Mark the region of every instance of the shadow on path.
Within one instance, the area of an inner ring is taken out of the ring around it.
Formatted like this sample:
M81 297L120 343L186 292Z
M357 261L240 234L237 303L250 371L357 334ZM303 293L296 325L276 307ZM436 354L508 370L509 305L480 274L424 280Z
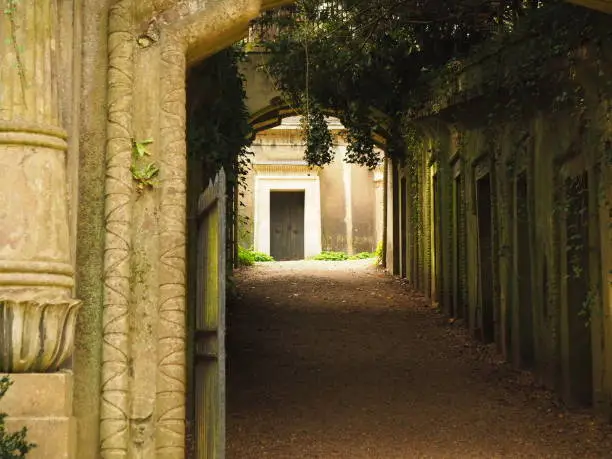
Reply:
M394 458L490 458L501 457L528 458L610 458L610 428L584 414L564 412L548 393L529 384L517 384L518 373L483 357L483 348L470 341L464 331L454 329L419 296L396 280L371 267L371 261L350 262L293 262L266 264L237 273L238 298L228 305L228 459Z

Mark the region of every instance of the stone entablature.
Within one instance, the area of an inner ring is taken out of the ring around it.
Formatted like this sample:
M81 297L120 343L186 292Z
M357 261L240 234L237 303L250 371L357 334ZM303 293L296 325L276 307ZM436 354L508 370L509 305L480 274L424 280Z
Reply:
M255 162L253 165L253 169L256 174L260 176L265 175L294 175L315 176L319 175L321 168L308 166L304 161L292 161L288 160L286 161L275 161Z

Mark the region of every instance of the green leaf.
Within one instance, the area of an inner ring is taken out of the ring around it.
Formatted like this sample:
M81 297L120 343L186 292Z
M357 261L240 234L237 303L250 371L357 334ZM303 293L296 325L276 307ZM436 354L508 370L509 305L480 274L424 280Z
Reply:
M141 158L145 156L150 156L149 152L147 151L146 146L152 144L154 140L150 139L145 139L147 140L140 141L132 140L133 146L133 152L136 157L137 158Z

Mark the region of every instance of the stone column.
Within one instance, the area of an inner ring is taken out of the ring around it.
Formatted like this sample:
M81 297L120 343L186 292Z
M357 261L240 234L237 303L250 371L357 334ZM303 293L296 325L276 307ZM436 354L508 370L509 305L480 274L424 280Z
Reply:
M28 387L54 387L51 381L71 393L70 375L64 372L51 375L46 373L57 371L72 352L75 320L80 303L71 296L74 282L70 248L67 205L66 134L61 127L57 85L61 70L56 66L57 32L57 0L0 0L0 372L31 374L12 374L14 394L22 393ZM63 407L62 415L41 409L60 394L42 390L36 405L12 414L31 431L30 439L41 446L31 454L32 458L42 457L71 458L72 419L70 402ZM49 429L66 429L66 440L50 447Z
M71 298L73 283L73 269L71 265L66 193L66 133L60 128L57 82L59 75L55 64L57 10L55 0L3 1L0 22L0 171L0 371L15 373L56 371L71 353L74 324L79 303Z

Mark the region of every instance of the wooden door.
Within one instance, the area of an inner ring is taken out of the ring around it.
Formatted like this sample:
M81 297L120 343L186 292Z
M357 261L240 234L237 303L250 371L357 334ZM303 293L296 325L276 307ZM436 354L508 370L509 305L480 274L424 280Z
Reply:
M270 194L270 242L271 256L278 260L300 260L304 258L304 247L305 191L272 191Z
M193 430L194 440L193 451L194 459L224 459L225 455L225 291L226 265L226 178L223 169L199 198L198 207L197 290L195 320L195 338L193 372L194 409Z
M589 246L590 220L588 175L586 172L576 177L566 179L566 201L567 206L565 235L566 241L566 289L568 325L569 371L569 389L571 401L580 405L591 406L593 402L593 357L592 352L590 311L591 303L590 295Z
M454 212L454 248L453 252L454 260L453 264L454 274L454 309L458 318L467 318L469 321L469 316L465 300L465 286L464 277L466 270L466 259L465 250L466 244L465 239L466 235L465 226L465 208L461 176L457 175L454 180L453 206Z
M441 206L441 184L438 173L436 173L433 178L433 206L434 228L434 240L435 280L435 285L436 293L435 298L441 308L445 309L449 306L444 304L443 285L443 263L446 261L442 258L444 254L443 250ZM450 316L454 318L454 310L448 310Z
M396 161L392 161L392 181L391 179L392 193L392 247L394 248L393 255L393 274L395 275L400 274L400 269L401 259L396 252L396 248L400 247L400 236L401 228L399 214L400 216L400 189L398 165Z
M408 194L407 181L406 177L402 177L400 183L400 273L401 277L406 278L408 269L408 258L407 237L408 233L407 202Z
M516 264L517 268L516 273L518 286L519 342L519 352L520 362L523 367L531 368L535 362L535 346L533 302L531 232L533 227L529 215L529 210L531 206L526 172L522 172L517 178L515 207L516 219L516 255L517 259Z
M479 261L480 307L481 314L480 318L481 338L487 344L495 341L494 291L493 280L493 255L492 212L491 185L490 177L488 174L477 181L477 202L478 236Z

